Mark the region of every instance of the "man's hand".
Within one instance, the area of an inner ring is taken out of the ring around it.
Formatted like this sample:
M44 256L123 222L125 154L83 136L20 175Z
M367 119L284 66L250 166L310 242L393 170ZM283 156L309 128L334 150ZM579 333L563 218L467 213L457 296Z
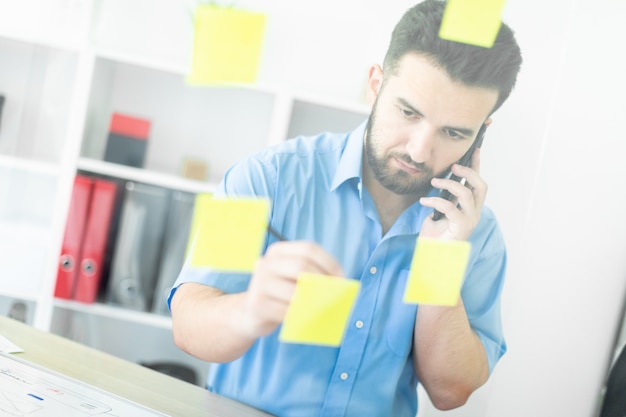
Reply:
M244 301L244 313L247 318L247 327L252 337L260 337L271 333L283 320L294 292L298 276L303 272L337 276L344 276L343 270L337 261L320 246L312 242L304 241L276 242L269 246L265 254L256 264Z
M436 221L432 221L432 216L425 220L419 236L435 238L457 240L467 240L478 223L487 193L487 183L479 176L480 156L480 149L476 149L472 157L471 168L456 164L452 165L452 172L459 177L467 179L464 185L449 179L434 178L431 183L436 188L447 190L455 197L450 201L437 197L424 197L420 199L420 203L425 206L434 208L446 216Z

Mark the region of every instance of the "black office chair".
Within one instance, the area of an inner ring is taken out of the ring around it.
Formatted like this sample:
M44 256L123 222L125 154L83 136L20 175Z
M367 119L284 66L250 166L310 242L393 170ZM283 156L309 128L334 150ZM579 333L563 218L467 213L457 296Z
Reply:
M198 377L195 371L190 367L182 364L170 362L140 362L140 365L154 370L170 376L193 384L198 385Z
M21 322L26 323L27 319L27 308L26 304L22 302L17 301L12 304L10 309L8 313L8 317L17 320Z
M606 386L606 390L603 401L601 411L599 417L626 417L626 347L623 347L617 359L614 363L610 371Z

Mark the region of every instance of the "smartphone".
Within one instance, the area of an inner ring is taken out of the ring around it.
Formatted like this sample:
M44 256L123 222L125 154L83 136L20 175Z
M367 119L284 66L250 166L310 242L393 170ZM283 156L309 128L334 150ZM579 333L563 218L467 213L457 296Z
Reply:
M464 166L469 166L475 149L480 148L482 144L486 129L486 125L484 123L480 128L475 140L472 144L468 150L461 158L457 163ZM447 190L441 190L439 197L449 200L453 197L451 193ZM433 220L436 221L445 216L442 213L435 209L433 216ZM450 179L463 183L465 182L465 178L462 178L450 173Z

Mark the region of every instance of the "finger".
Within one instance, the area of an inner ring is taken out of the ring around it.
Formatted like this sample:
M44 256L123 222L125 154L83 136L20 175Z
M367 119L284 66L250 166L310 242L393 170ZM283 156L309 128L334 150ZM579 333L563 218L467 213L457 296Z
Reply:
M465 177L465 187L471 191L475 203L474 206L481 207L485 201L488 187L487 184L477 171L473 169L459 165L455 165L452 167L452 171L455 175ZM462 204L468 205L471 201L462 201ZM458 194L458 199L463 200L462 194Z
M434 178L431 182L433 187L448 191L453 197L451 200L454 202L460 199L467 200L472 197L472 190L467 186L467 182L460 183L457 181L449 179Z
M265 279L260 275L258 280L260 285L253 285L251 290L257 292L261 297L285 303L289 303L295 290L296 284L296 280L294 280L289 277L272 274L274 275L265 275Z
M454 197L449 201L439 197L431 197L420 201L425 205L432 207L441 212L447 217L449 221L456 222L462 221L463 216L474 217L477 211L476 204L472 190L466 186L456 181L447 179L433 179L432 184L436 187L447 191Z
M247 310L254 328L264 334L272 330L283 318L295 290L296 281L292 280L276 275L272 270L270 263L259 260L256 265L253 275L246 293L247 305Z
M276 256L263 256L256 262L249 287L249 291L253 293L255 297L262 298L271 298L288 302L291 298L296 284L297 275L281 272L281 264L285 261Z
M277 262L276 267L276 271L282 275L296 277L302 272L317 273L327 275L340 276L344 276L343 270L333 256L316 243L308 241L292 241L288 242L279 242L270 246L266 255Z
M473 167L469 167L458 164L453 164L451 167L452 173L459 177L468 179L469 178L475 178L480 177L479 173Z
M457 207L456 201L450 201L442 198L436 197L423 197L418 201L424 206L433 208L438 211L442 213L448 220L452 220L458 217L459 210Z

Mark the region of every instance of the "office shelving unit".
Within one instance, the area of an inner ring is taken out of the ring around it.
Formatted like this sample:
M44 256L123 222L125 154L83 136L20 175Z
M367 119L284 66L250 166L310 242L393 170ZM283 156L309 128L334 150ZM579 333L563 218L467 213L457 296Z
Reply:
M359 97L335 97L277 83L260 83L250 86L212 87L191 87L185 83L191 45L192 22L186 9L176 2L154 2L162 11L152 14L142 31L131 24L146 4L142 1L118 2L104 0L33 1L42 8L32 20L33 13L8 1L0 2L0 58L4 66L0 74L0 93L7 97L0 127L0 274L0 314L5 314L17 302L25 303L28 321L39 328L58 333L133 361L151 361L167 357L186 362L203 373L206 367L177 350L171 340L169 317L99 303L87 304L53 298L57 267L75 174L80 171L151 184L171 189L194 193L212 192L225 170L243 156L298 134L314 134L324 129L348 131L364 120L369 110ZM144 116L153 122L144 169L132 168L103 161L110 115L114 110ZM185 156L205 156L209 166L209 177L206 182L186 179L178 175ZM168 43L156 32L164 27L171 29ZM52 23L41 24L46 13L53 15ZM155 38L163 41L159 49L150 42Z

